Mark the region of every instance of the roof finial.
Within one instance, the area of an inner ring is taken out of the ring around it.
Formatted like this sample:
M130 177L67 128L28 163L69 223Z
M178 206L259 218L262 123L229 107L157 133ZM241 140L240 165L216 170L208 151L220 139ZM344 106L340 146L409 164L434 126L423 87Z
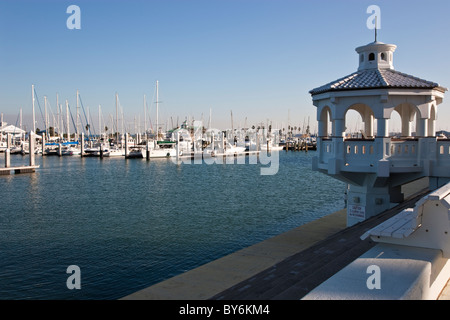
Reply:
M375 31L375 42L377 42L377 22L378 18L379 17L375 16L375 29L374 27Z

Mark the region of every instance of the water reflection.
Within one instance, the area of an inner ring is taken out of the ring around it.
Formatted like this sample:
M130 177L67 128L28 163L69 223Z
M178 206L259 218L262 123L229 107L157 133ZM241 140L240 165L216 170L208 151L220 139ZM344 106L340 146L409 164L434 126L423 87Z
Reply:
M344 187L342 183L310 170L312 153L280 153L278 174L262 176L259 171L262 165L200 164L177 164L168 159L145 159L58 157L36 157L36 163L42 166L34 173L0 178L0 189L2 193L2 206L0 217L0 297L7 299L40 298L47 299L116 299L177 274L342 208ZM65 287L67 265L80 265L83 276L82 290L75 292Z

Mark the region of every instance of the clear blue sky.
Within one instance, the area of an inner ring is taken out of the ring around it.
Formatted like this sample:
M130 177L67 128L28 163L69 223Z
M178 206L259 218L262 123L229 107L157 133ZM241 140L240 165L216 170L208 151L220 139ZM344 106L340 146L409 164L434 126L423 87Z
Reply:
M100 104L105 119L115 114L115 93L117 92L129 127L138 115L143 122L143 95L147 95L151 116L155 120L154 92L156 79L160 85L160 122L183 120L188 117L207 120L212 109L212 126L221 129L231 126L231 110L235 125L254 124L271 120L274 126L301 125L310 118L311 126L316 124L316 111L308 90L356 71L359 59L354 48L374 41L374 32L366 27L368 5L376 4L381 8L381 27L377 40L398 45L394 60L395 69L450 87L450 0L410 1L321 0L317 1L293 0L132 0L47 1L0 0L0 110L8 122L15 124L21 107L25 117L31 114L31 84L35 85L42 109L45 94L48 98L52 111L56 114L56 92L62 104L66 99L75 111L77 88L80 92L84 107L92 112L95 126ZM73 3L81 8L81 30L70 30L66 27L67 7ZM450 130L450 96L439 106L437 127ZM43 127L41 114L37 111L38 126Z

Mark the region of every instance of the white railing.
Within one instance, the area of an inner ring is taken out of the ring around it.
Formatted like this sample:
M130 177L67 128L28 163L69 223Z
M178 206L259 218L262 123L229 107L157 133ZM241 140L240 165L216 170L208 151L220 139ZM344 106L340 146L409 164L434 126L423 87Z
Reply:
M437 166L450 166L450 140L444 139L446 140L438 140L437 143L437 157L436 155L437 161Z
M407 167L419 167L419 142L415 139L390 139L382 141L377 141L374 139L351 139L343 140L343 147L339 148L334 140L324 139L320 141L320 154L319 163L322 167L328 163L329 159L334 158L343 159L343 170L351 171L355 168L358 172L367 168L367 172L371 172L375 170L378 161L382 159L389 160L392 168ZM450 141L441 144L442 153L439 155L442 161L450 161Z
M344 143L344 155L345 163L349 165L356 164L360 165L363 164L372 164L383 156L379 153L376 147L374 140L362 140L346 140Z
M318 166L322 169L326 169L330 159L340 159L340 166L341 170L352 172L376 172L379 160L389 160L390 172L418 172L425 168L430 168L427 174L442 176L450 176L450 139L395 139L394 138L381 140L369 139L353 139L341 140L321 139L319 145L319 151Z
M333 141L330 139L321 139L319 144L320 148L319 150L320 154L320 162L323 163L328 163L329 159L335 156L335 152L334 149L335 147Z

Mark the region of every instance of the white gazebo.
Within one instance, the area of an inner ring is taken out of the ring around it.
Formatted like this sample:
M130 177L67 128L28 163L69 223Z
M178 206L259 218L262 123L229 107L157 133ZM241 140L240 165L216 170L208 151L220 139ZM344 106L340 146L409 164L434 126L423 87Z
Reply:
M444 94L447 89L434 82L425 80L394 70L393 61L396 45L375 42L356 48L360 68L355 72L310 91L314 105L317 109L318 131L318 154L313 161L313 168L349 184L347 203L347 224L351 225L377 214L389 208L392 204L402 201L401 185L426 176L430 177L431 188L437 188L450 180L450 140L437 138L435 124L437 117L437 107L443 100ZM364 126L357 138L346 136L346 117L349 110L355 110L361 117ZM399 113L401 120L401 133L398 137L390 136L389 123L394 112Z
M8 125L7 123L3 122L2 121L2 126L0 126L0 133L3 135L11 134L13 136L23 136L27 133L25 131L13 125Z

